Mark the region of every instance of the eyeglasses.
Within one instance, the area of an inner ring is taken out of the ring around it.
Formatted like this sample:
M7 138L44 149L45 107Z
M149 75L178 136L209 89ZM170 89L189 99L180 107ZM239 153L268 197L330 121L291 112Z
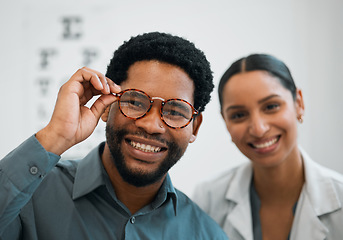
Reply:
M136 120L144 117L150 110L155 99L162 100L160 112L161 116L161 120L168 126L173 129L182 128L186 127L198 113L198 112L191 104L186 101L182 99L171 99L165 100L159 97L151 97L146 93L141 90L135 89L127 89L119 93L114 93L115 96L119 97L118 103L120 111L125 117Z

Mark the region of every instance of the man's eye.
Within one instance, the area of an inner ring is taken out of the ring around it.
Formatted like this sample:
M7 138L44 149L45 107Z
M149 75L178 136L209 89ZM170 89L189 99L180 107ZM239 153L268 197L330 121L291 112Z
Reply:
M128 104L132 106L139 107L143 106L143 103L139 101L133 100L129 101L128 100Z
M146 108L146 104L142 103L144 102L133 100L125 100L127 101L122 101L121 104L123 106L133 108Z
M164 111L163 114L165 117L172 118L174 118L179 117L187 119L188 118L187 115L190 115L181 111L173 110L167 110L169 111Z

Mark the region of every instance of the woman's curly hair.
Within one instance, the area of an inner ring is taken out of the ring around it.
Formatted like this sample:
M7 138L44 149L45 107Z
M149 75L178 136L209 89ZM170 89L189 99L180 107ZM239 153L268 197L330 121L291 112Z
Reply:
M194 44L183 38L166 33L154 32L149 32L132 38L121 45L115 52L107 68L106 76L112 80L118 85L127 79L127 71L131 65L138 61L147 60L155 60L171 64L179 67L185 71L194 82L195 89L194 94L194 106L200 113L204 110L206 105L210 100L211 96L210 95L214 88L212 71L211 70L210 65L202 51L196 48Z

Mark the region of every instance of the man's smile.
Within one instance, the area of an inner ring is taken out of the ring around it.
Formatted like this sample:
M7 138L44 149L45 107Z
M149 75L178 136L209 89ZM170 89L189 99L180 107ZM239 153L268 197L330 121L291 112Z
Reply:
M133 141L128 141L130 145L136 149L137 149L144 152L152 152L154 153L159 152L161 151L161 147L149 145L150 144L146 144Z

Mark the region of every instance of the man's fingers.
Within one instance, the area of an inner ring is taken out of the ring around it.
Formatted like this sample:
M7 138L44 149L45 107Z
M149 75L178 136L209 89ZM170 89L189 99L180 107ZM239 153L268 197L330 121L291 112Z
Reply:
M113 82L112 80L108 78L103 74L95 70L85 67L83 67L76 72L66 84L68 86L75 86L69 89L75 89L71 90L79 95L80 106L83 106L93 97L97 95L110 95L110 103L105 103L108 105L114 101L113 97L115 97L110 93L117 93L121 91L121 87ZM94 109L101 107L100 113L102 111L102 107L98 103L94 105ZM104 97L100 97L99 101L101 102ZM93 111L97 112L97 110L91 109Z
M111 94L107 94L109 95L101 95L93 104L90 109L97 120L99 120L101 116L104 112L107 107L108 106L114 102L115 102L117 98L113 95Z
M85 67L84 67L80 69L71 77L70 81L77 81L82 84L86 86L87 84L86 85L87 81L95 89L102 92L104 94L108 94L110 93L110 89L107 82L107 79L104 74L101 73L95 70Z
M121 87L113 82L112 80L108 78L103 74L102 73L95 70L85 67L81 69L83 79L84 78L87 82L87 80L93 85L95 89L101 91L102 95L103 94L117 93L121 91Z
M114 83L111 79L107 78L106 78L110 88L110 92L113 93L120 93L118 92L122 91L120 86Z
M81 82L82 82L86 81L91 83L91 84L95 89L100 91L105 94L107 94L109 93L109 89L108 85L107 80L104 75L97 71L84 67L77 71L78 75L82 77L78 78L78 77L75 79Z

